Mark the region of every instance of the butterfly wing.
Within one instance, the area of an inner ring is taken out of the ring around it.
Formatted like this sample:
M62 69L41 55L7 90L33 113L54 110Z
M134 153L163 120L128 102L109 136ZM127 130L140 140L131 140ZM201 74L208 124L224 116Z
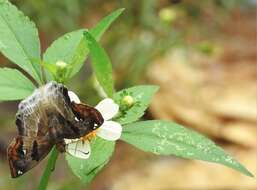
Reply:
M95 108L85 104L78 104L74 102L72 102L71 105L73 111L77 118L84 120L88 120L89 119L93 121L93 123L98 124L96 125L101 126L103 124L104 120L100 112L96 109Z
M64 118L69 119L73 114L69 107L70 102L67 96L68 91L63 85L52 82L45 85L45 86L34 91L34 93L20 103L16 117L16 125L18 129L18 136L12 141L7 150L8 159L10 167L12 177L17 177L23 174L38 164L49 152L54 144L54 140L52 142L49 134L49 130L55 126L60 128L61 131L62 125L55 118L56 115L60 115Z
M68 90L62 85L55 82L52 82L34 91L34 93L30 96L21 102L19 105L18 111L16 115L16 124L18 129L19 135L31 137L44 136L48 133L49 129L49 124L51 121L53 115L60 115L64 118L68 120L74 119L74 115L70 107L70 101L68 97Z
M49 143L49 141L41 137L33 138L32 138L25 136L17 136L17 137L13 139L7 150L7 154L11 173L11 176L14 178L21 176L32 168L36 166L41 160L47 156L53 146L53 144Z

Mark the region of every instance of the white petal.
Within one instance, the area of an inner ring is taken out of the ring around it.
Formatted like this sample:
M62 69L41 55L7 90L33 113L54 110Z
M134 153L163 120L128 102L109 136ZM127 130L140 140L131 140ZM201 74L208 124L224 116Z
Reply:
M68 95L71 101L72 103L72 101L78 104L79 102L80 104L80 100L76 94L72 91L68 91Z
M119 109L119 105L115 103L112 99L108 98L105 99L98 103L96 107L95 107L102 115L104 119L104 120L108 120L112 118L118 113Z
M75 140L65 139L65 143L69 143L67 144L66 145L66 151L73 156L79 158L84 159L88 159L91 153L91 150L89 141L84 141L76 139Z
M79 141L81 139L64 139L66 145L71 143Z
M96 132L97 135L106 140L113 141L118 140L121 136L122 131L122 127L118 122L110 121L105 121L103 124Z

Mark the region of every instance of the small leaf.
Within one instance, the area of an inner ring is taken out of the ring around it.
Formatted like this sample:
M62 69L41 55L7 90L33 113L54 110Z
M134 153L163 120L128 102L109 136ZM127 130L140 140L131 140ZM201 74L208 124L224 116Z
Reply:
M112 67L111 62L107 54L104 49L103 49L89 32L85 32L84 34L87 41L90 52L90 54L92 61L92 66L95 73L97 79L99 83L102 87L106 94L110 97L114 96L113 95L113 87L114 83L112 75Z
M82 159L76 158L68 154L66 154L66 159L68 163L69 166L75 175L79 177L84 183L89 183L97 174L108 162L110 158L113 153L115 145L115 143L110 141L106 141L98 137L92 141L90 145L91 145L91 152L92 150L90 157L87 159Z
M74 76L81 68L89 52L88 47L80 44L83 43L84 37L83 32L84 34L85 29L81 29L81 30L74 31L66 34L62 36L52 43L50 47L48 48L44 54L44 61L50 64L54 64L58 61L63 61L67 63L67 64L71 64L74 66L70 68L68 79ZM123 9L118 9L101 20L95 27L90 30L95 39L99 40L104 32L108 29L112 22L122 13Z
M13 100L18 100L23 99L31 94L35 88L35 87L30 80L25 77L22 73L17 70L13 69L5 68L1 68L0 71L0 101Z
M114 21L118 18L125 9L123 8L121 8L113 12L101 20L95 27L90 30L90 32L94 37L97 41L99 41L101 36L103 35L103 34L113 22Z
M47 70L49 74L50 73L53 77L53 79L55 75L56 77L58 68L56 65L57 64L50 64L46 62L42 61L41 63L42 65L46 70L46 72Z
M239 171L249 176L253 176L247 169L224 151L223 149L207 138L191 130L174 123L166 121L154 120L156 121L146 121L134 123L126 125L123 129L122 139L128 143L133 145L145 151L154 153L160 155L173 155L185 158L191 159L195 159L222 164L229 167Z
M20 12L17 8L7 1L3 0L0 3L0 51L8 58L27 72L41 85L41 80L40 65L33 61L35 59L40 59L40 43L37 29L32 21L30 21L28 17L24 16L22 12Z
M114 98L115 102L116 102L121 106L123 98L128 95L132 97L134 102L133 106L131 107L127 110L119 117L116 120L123 125L129 123L136 121L144 115L145 111L148 107L154 94L156 93L159 87L158 86L150 85L140 85L142 86L137 86L126 89L123 90L116 93L115 92Z

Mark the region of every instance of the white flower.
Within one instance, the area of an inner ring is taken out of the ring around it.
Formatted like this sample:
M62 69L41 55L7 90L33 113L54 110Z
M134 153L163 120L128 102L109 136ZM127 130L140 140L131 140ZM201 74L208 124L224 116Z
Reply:
M105 99L98 103L95 108L101 113L104 119L104 122L95 132L96 135L106 140L110 141L114 141L118 140L121 136L122 131L122 127L118 122L112 121L110 120L118 113L119 109L119 106L112 99L108 98ZM91 151L90 144L88 140L84 138L85 139L81 138L82 139L65 139L66 145L66 151L70 154L76 157L80 158L85 159L89 158ZM75 102L76 103L80 103L79 99L75 93L71 91L68 92L68 93L71 100Z

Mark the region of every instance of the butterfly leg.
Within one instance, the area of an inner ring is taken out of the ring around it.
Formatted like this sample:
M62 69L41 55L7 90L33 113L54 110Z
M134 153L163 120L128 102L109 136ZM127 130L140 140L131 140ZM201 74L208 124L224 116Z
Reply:
M57 150L62 153L66 152L65 151L65 147L66 145L64 140L61 141L56 144L56 146Z

